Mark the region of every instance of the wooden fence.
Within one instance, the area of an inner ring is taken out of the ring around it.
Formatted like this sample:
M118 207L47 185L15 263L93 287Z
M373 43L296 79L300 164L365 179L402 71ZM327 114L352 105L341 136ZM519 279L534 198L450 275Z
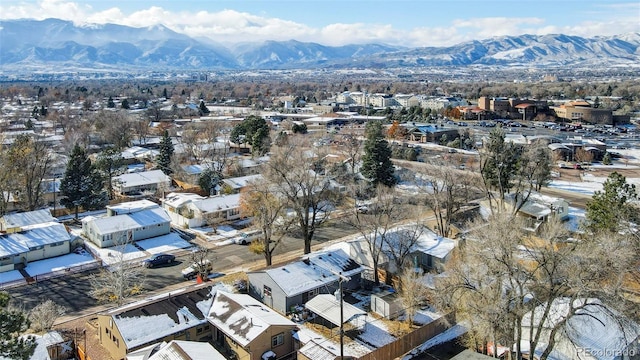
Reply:
M359 357L358 360L396 359L437 335L448 329L455 324L455 317L451 313L425 325L389 344L383 346L369 353Z

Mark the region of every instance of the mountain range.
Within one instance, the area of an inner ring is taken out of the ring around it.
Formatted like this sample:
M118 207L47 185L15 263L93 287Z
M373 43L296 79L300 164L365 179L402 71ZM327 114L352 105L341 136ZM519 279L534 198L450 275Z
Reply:
M80 68L84 69L143 70L171 69L212 70L330 68L334 69L359 67L376 68L487 65L520 66L607 66L640 64L640 32L613 36L588 38L564 35L536 35L504 36L462 43L453 46L409 48L384 44L347 45L334 47L310 42L288 41L268 41L260 43L242 43L226 47L210 40L196 39L176 32L162 25L140 28L111 24L76 25L72 22L55 19L40 20L7 20L0 22L0 69L25 69L52 68L63 69Z

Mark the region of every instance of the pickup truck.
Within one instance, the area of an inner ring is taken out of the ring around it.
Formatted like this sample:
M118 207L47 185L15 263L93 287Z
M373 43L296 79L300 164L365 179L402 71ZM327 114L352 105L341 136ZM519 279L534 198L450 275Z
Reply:
M192 279L196 277L198 272L198 268L199 268L197 263L193 263L188 267L182 270L181 272L184 278L187 279ZM212 272L212 265L210 261L211 260L205 259L203 262L207 275L211 270Z

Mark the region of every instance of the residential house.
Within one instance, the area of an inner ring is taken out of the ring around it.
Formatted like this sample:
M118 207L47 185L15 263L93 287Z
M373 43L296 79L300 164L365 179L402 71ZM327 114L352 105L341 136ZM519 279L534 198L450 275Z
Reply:
M213 338L217 345L222 347L224 352L230 352L233 358L252 360L270 360L281 359L294 353L293 333L297 330L296 324L248 295L244 294L235 294L220 290L216 293L207 318L212 327Z
M32 211L16 213L6 214L0 218L0 232L12 233L21 231L23 227L37 224L41 224L53 222L57 222L59 220L52 216L50 211L47 209L41 209Z
M534 231L551 216L553 216L563 221L569 218L569 202L562 198L544 195L536 192L531 192L526 201L521 198L516 201L515 194L507 194L505 200L504 205L508 210L512 210L516 206L521 206L516 215L530 219L529 228ZM488 206L487 201L482 201L482 206ZM527 195L522 193L520 196Z
M157 150L146 148L139 146L132 146L122 151L121 154L124 164L144 163L146 161L150 161L156 158L160 151Z
M155 237L163 235L169 234L171 218L165 210L156 204L144 200L140 202L130 202L111 207L108 211L107 216L101 217L88 216L82 219L82 227L83 235L92 242L102 248Z
M459 137L458 129L445 127L429 124L420 124L410 123L405 125L407 129L409 140L424 143L430 142L433 143L440 143L444 137L448 142L451 141Z
M387 241L381 243L382 247L378 264L379 268L385 268L390 271L397 272L396 265L393 260L391 247L397 253L406 253L409 259L405 259L405 264L411 264L415 267L427 272L431 271L440 272L444 271L445 264L450 258L457 245L455 240L439 236L429 228L413 224L390 229L386 236ZM357 262L367 268L373 268L373 262L367 239L361 236L355 239L333 245L329 248L341 249Z
M640 353L640 325L634 321L621 315L614 310L605 306L599 299L579 299L559 298L552 301L546 321L540 323L547 304L540 305L524 316L522 323L522 339L523 349L526 354L530 354L529 344L531 328L535 331L542 327L538 348L534 349L535 356L539 357L547 344L553 328L560 327L555 336L555 346L548 358L561 359L584 359L593 360L632 359ZM578 308L572 316L567 317L572 308Z
M131 352L126 355L126 360L224 360L228 359L221 354L211 345L207 342L188 341L178 340L171 340L169 343L163 342L151 345L145 348Z
M158 189L168 189L171 185L171 178L165 174L160 170L153 170L134 173L129 173L117 176L113 178L112 183L115 191L124 196L141 196L145 193L154 193L158 191Z
M191 193L171 193L164 198L162 203L163 209L167 211L172 223L177 226L192 228L208 225L216 225L227 221L239 219L241 217L240 212L240 194L223 195L210 197L203 197L199 195Z
M228 178L222 180L222 187L221 191L224 193L238 194L252 182L258 183L264 181L263 175L259 174Z
M445 265L450 258L457 245L455 240L437 235L433 230L423 226L411 225L396 228L387 234L382 251L389 263L388 268L396 272L395 265L390 254L392 247L397 250L406 240L413 237L417 237L409 249L409 259L406 263L410 263L426 272L433 271L440 273L444 271Z
M287 314L291 312L293 307L304 304L318 294L332 294L339 288L339 273L351 280L342 283L344 290L350 290L358 288L364 267L353 260L342 249L333 249L308 254L301 260L282 266L265 270L251 272L247 273L249 294L280 313Z
M163 341L169 342L175 340L207 342L213 340L211 328L207 316L215 294L223 285L200 285L190 288L185 288L98 314L98 336L100 344L107 350L113 359L123 359L130 353Z
M0 235L0 272L23 269L30 262L54 257L70 253L71 242L72 238L63 224L55 222L48 222L46 223L20 226L20 230Z

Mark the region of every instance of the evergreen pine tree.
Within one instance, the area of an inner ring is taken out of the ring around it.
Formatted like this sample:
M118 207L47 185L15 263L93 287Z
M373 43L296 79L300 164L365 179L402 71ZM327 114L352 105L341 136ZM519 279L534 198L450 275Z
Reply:
M232 130L230 136L231 141L237 144L242 144L247 143L251 145L253 154L257 154L260 155L266 153L269 149L270 145L269 138L269 132L270 130L264 118L254 115L250 115L242 122L236 125Z
M365 130L366 139L364 143L364 153L362 159L362 165L361 172L365 177L369 179L374 188L377 184L382 184L389 187L395 185L397 181L394 175L394 167L391 161L391 150L388 143L385 139L382 129L382 124L378 120L367 124Z
M123 99L121 103L121 107L124 109L130 109L130 105L129 104L128 99Z
M88 210L98 209L107 204L107 193L103 187L104 183L103 179L98 170L91 162L86 153L80 146L76 144L73 149L68 162L64 177L60 184L60 191L63 196L61 203L69 209L74 209L77 220L79 207Z
M602 230L615 231L619 230L620 221L630 220L637 215L638 210L631 204L638 200L638 195L635 185L627 183L625 177L617 172L612 172L603 185L603 191L596 191L593 196L586 206L586 219L587 227L593 231Z
M108 98L107 107L110 108L115 108L115 104L111 96Z
M612 161L611 156L609 152L605 152L604 156L603 157L602 163L605 165L611 165L612 163Z
M200 101L199 109L200 115L205 115L210 113L210 111L206 106L203 100Z
M5 292L0 292L0 357L8 359L27 360L31 358L37 345L33 337L21 337L22 333L28 329L30 324L28 318L24 313L14 310L8 308L10 296Z
M174 147L171 139L169 135L167 130L165 130L161 139L159 147L159 154L156 160L157 167L161 170L167 175L169 175L173 172L171 168L171 162L174 151Z

